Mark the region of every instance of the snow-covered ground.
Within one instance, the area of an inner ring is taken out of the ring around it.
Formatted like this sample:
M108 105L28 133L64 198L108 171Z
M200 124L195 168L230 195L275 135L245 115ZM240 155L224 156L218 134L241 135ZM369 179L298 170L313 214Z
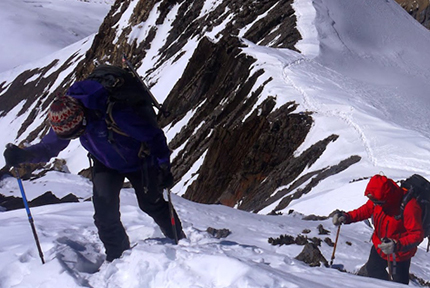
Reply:
M98 29L114 0L36 0L32 1L26 0L2 0L0 3L0 21L1 25L0 34L0 72L6 71L23 64L35 61L55 52L80 40L98 31Z
M250 43L243 51L257 58L254 69L264 68L266 72L259 81L273 78L262 95L276 95L278 106L292 100L300 104L299 111L312 111L315 123L298 154L314 143L332 134L339 134L339 139L329 145L321 158L303 173L323 168L353 155L361 155L362 161L339 174L326 179L308 194L292 202L285 212L291 209L304 214L326 215L337 208L347 210L359 207L365 200L363 194L367 181L350 181L382 172L396 180L403 179L414 173L420 173L430 179L430 135L429 118L430 32L418 24L392 0L384 1L301 0L294 4L298 20L298 27L304 38L297 46L302 52L262 47ZM267 240L283 234L298 235L306 228L311 229L310 238L318 236L316 227L321 224L332 233L328 236L334 241L336 229L329 220L319 221L302 221L300 214L277 216L256 215L221 206L195 204L174 195L173 201L183 222L188 239L182 240L175 246L163 240L160 232L151 219L139 211L131 189L123 189L122 194L122 211L123 221L132 242L138 244L122 258L102 267L100 272L90 276L90 283L95 287L295 287L403 287L403 285L359 277L323 267L311 268L294 259L304 247L295 245L278 247L270 245ZM41 265L25 212L21 210L0 213L0 287L77 287L73 280L60 265L55 256L60 248L57 240L64 237L92 244L101 249L92 220L92 206L90 202L35 207L32 211L47 263ZM372 230L362 222L342 227L335 262L343 264L348 271L354 272L365 263L371 246L370 237ZM91 183L77 175L52 172L43 178L23 183L30 200L49 190L61 197L71 192L83 198L91 196ZM76 142L60 155L68 159L70 171L75 172L88 165L84 154ZM412 261L411 272L429 281L430 272L424 241ZM16 119L12 112L0 120L0 131L5 131L0 143L14 142L20 118ZM6 178L0 184L0 194L20 196L15 178ZM224 239L215 239L205 232L207 227L231 229L232 234ZM172 79L161 73L153 91L161 91L164 84L171 86ZM166 131L170 140L185 124L185 120ZM56 53L57 58L66 59L74 49L70 46ZM332 249L324 242L320 248L326 259L330 260ZM187 178L172 189L177 195L185 191ZM18 72L14 69L0 74L0 79L9 79ZM80 54L88 47L91 37L82 41ZM209 8L218 1L205 0ZM168 76L181 74L171 69ZM264 214L272 210L272 206L260 212ZM139 38L137 29L133 37Z
M126 252L123 257L101 267L101 271L89 276L89 282L92 287L121 288L163 287L170 288L196 288L223 287L227 288L298 287L365 287L398 287L402 285L356 276L325 267L311 268L295 258L305 246L293 245L274 246L268 243L268 237L276 238L285 234L294 236L305 235L309 238L317 237L323 240L329 236L334 243L336 231L330 219L322 221L304 221L301 214L296 213L282 216L269 216L253 214L218 205L205 205L193 203L173 195L173 202L182 220L187 239L181 240L177 246L162 238L162 234L150 217L139 211L132 189L123 189L121 197L122 218L132 244L138 244L131 250ZM102 250L102 245L97 236L96 229L92 222L92 202L82 202L38 207L31 210L37 229L46 263L42 266L24 209L0 213L0 233L1 237L0 262L0 287L41 287L45 288L78 287L71 276L64 270L55 256L61 249L61 239L67 239L91 245ZM348 271L355 272L365 263L371 246L370 239L372 229L363 223L342 226L333 264L343 264ZM47 190L61 196L73 192L83 198L91 196L91 182L75 175L50 172L45 178L24 183L29 200ZM424 247L420 248L412 264L411 271L421 277L426 277L430 269ZM15 179L7 178L2 181L0 193L16 194L18 187ZM208 227L219 229L229 229L232 233L226 238L218 239L205 232ZM329 262L334 249L323 242L320 249ZM330 231L330 235L318 235L317 227L321 224ZM304 229L311 229L309 234L302 234Z

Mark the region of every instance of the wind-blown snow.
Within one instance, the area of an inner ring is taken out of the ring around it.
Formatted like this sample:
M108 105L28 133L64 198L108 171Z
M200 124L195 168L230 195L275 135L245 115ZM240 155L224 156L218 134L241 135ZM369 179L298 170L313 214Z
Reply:
M381 172L398 181L418 172L430 179L430 130L428 122L430 59L430 34L393 1L299 0L294 5L298 21L298 29L304 38L296 46L301 52L263 47L248 42L244 52L257 58L254 68L266 70L255 87L272 76L272 81L265 87L260 103L269 95L277 97L277 107L291 101L299 103L299 112L310 111L315 122L306 140L296 153L300 154L316 142L333 134L339 135L338 139L329 145L321 158L305 170L303 174L333 165L352 155L360 155L362 160L341 173L326 179L309 193L294 201L285 210L283 216L256 215L222 206L194 204L174 195L173 201L183 222L188 239L182 241L176 246L163 239L160 231L150 218L138 210L132 189L123 189L121 203L122 218L132 243L138 244L120 259L102 266L100 271L89 278L93 287L215 287L341 287L399 287L403 285L359 277L323 267L311 268L296 259L303 246L271 246L267 240L283 234L298 235L306 228L312 229L308 237L329 237L334 241L336 230L330 219L322 221L303 221L299 213L327 215L336 208L350 211L365 202L363 192L368 180L352 181ZM0 287L77 287L72 278L62 269L55 256L59 248L56 239L67 237L90 243L102 249L92 222L92 206L90 202L33 207L33 214L47 263L40 263L25 211L19 210L0 213ZM366 262L371 245L370 240L372 229L363 223L342 226L334 263L344 264L347 271L354 273ZM77 175L51 172L41 179L23 182L30 200L50 190L60 198L72 192L84 199L91 195L91 183ZM168 91L162 89L173 85L172 77L181 75L185 65L182 61L167 72L164 66L149 76L156 79L153 92L163 100ZM20 123L26 116L14 117L19 107L0 119L1 145L19 140L14 139ZM84 151L76 141L60 155L68 160L69 169L74 173L88 166ZM412 261L411 272L429 281L430 269L423 242ZM5 178L0 183L0 194L20 196L15 178ZM179 194L197 177L199 160L184 178L172 189ZM230 229L232 234L224 239L216 239L204 231L209 227ZM185 119L165 130L170 140L186 123ZM12 79L20 69L14 69L0 74L0 82ZM56 53L56 59L67 59L74 49L69 47ZM320 248L327 261L331 258L332 248L323 242ZM153 58L164 39L159 38L148 53ZM316 228L320 223L331 232L329 236L319 235ZM191 40L182 60L189 58L196 44ZM204 6L207 11L212 10L220 1L206 0ZM89 47L89 41L75 46L81 47L81 56ZM146 32L135 27L133 37L141 37ZM264 214L269 212L279 203L275 203L259 213ZM139 72L143 74L151 67L141 66ZM46 59L31 63L36 67ZM289 208L299 212L288 215Z

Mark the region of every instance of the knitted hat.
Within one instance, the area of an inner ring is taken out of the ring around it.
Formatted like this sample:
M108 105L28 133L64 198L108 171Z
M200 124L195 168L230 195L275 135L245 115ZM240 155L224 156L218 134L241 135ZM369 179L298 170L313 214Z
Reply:
M85 129L85 125L84 108L80 102L74 98L69 96L58 96L53 102L50 107L48 114L48 118L52 128L59 138L68 139L73 139L79 137L83 133Z

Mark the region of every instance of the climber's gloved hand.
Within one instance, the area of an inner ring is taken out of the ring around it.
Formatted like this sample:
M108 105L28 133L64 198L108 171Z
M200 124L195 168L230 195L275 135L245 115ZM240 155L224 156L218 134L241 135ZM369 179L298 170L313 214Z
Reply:
M387 255L393 254L396 250L397 243L394 239L388 238L384 238L382 241L382 243L378 245L378 249L379 247L383 253Z
M168 163L164 163L160 165L159 174L159 176L158 174L160 188L165 189L171 188L173 186L174 182L174 178L172 172L171 174L171 169L169 164Z
M29 162L33 157L32 153L25 150L13 144L10 143L6 145L6 148L3 154L6 162L6 165L10 167L15 166L19 164Z
M337 209L334 213L332 220L334 225L337 226L348 223L348 219L349 217L347 213L346 215L346 212L338 210Z

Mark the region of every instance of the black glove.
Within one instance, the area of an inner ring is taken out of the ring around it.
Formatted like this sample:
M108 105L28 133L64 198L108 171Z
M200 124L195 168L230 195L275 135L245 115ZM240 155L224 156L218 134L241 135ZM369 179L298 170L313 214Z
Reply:
M171 172L170 165L166 164L162 164L161 166L160 164L159 175L159 184L162 189L172 188L170 187L172 187L174 183L174 179L172 174Z
M12 166L16 166L21 163L24 163L29 161L33 158L33 154L32 153L20 148L17 146L13 144L10 143L6 145L6 149L4 152L4 156L6 163L6 165L12 167Z
M334 225L338 226L342 224L346 224L348 221L348 216L344 211L336 210L333 216L333 218L332 220Z
M388 238L384 238L386 239L383 239L382 243L378 245L378 249L379 247L383 253L387 255L393 254L396 250L397 243L395 240Z

